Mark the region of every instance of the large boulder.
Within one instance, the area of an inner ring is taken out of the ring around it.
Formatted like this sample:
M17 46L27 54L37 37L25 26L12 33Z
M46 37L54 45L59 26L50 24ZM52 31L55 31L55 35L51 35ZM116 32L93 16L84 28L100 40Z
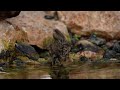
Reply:
M13 46L16 40L21 41L27 42L28 44L35 45L41 48L45 48L45 44L46 45L50 42L53 35L53 30L55 29L59 29L66 37L67 39L69 36L66 25L63 23L58 21L52 20L48 20L44 18L45 14L47 14L43 11L23 11L16 17L10 18L3 21L0 21L0 51L4 50L2 49L7 49L11 43ZM6 22L7 21L9 22Z
M120 11L58 11L59 19L67 25L67 26L71 31L72 32L80 35L84 35L87 36L94 32L100 36L105 38L108 39L120 39L120 34L119 36L120 32Z
M28 43L32 45L35 45L41 48L45 48L45 45L49 42L53 35L53 31L54 29L58 29L63 33L65 34L66 38L69 37L69 36L66 25L63 23L58 21L52 20L48 20L44 18L44 17L46 13L43 11L22 11L19 16L18 16L14 18L8 19L8 21L12 23L14 25L20 28L20 30L25 32L26 34L27 40L28 38Z
M14 45L16 40L25 41L27 41L26 33L18 28L15 28L10 24L5 21L0 21L0 53L2 50L6 50L12 48Z

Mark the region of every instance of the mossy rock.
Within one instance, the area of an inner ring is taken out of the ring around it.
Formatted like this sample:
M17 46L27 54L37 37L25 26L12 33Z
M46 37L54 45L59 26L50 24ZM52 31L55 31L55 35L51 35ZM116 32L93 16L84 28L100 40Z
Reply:
M43 48L45 48L49 47L50 44L54 42L54 39L51 37L47 37L46 39L45 37L43 44Z
M40 64L44 64L48 63L48 60L44 58L39 58L38 61Z
M54 42L54 38L52 37L48 37L44 39L43 44L43 48L46 48L50 46L48 45L50 45ZM71 39L69 35L67 35L69 34L65 35L66 40L70 43L71 43Z
M70 43L71 43L71 39L69 35L64 35L66 36L66 40Z
M6 40L2 40L3 46L4 44L4 49L7 50L13 50L15 45L15 44L16 43L12 42Z

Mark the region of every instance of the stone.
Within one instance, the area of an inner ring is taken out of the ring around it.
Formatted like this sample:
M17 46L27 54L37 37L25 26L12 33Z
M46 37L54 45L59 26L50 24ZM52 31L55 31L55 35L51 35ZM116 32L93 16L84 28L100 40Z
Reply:
M38 60L39 59L39 55L35 49L33 47L26 43L19 43L21 42L15 44L15 46L16 50L20 53L24 55L33 60Z
M6 51L7 50L13 48L16 40L18 40L19 42L19 40L23 41L27 41L26 33L22 30L21 30L18 28L16 27L15 29L13 26L8 23L4 21L0 21L0 52L4 50Z
M113 49L113 47L114 43L112 42L107 42L106 44L106 48L107 48L111 50Z
M108 59L115 58L116 56L116 52L112 50L106 50L103 56L103 58Z
M79 40L76 45L76 46L80 46L78 47L83 50L96 52L99 51L99 47L90 42L91 41L85 40Z
M120 30L120 11L58 11L58 15L60 20L65 23L72 32L77 34L82 35L90 36L91 33L96 32L99 36L104 38L108 40L113 39L120 39L120 34L119 36Z
M47 20L43 17L47 14L43 11L21 11L19 15L17 17L7 18L6 21L2 20L1 22L0 20L0 53L3 50L7 50L7 49L15 46L15 42L18 41L24 42L29 44L31 45L35 45L39 47L39 48L46 49L46 45L47 45L52 41L53 37L53 31L54 29L58 29L64 34L67 39L69 39L69 35L67 29L67 27L63 22L52 20L53 21Z
M87 58L89 60L95 60L102 59L103 58L104 50L101 50L103 49L99 47L90 42L91 41L85 40L82 40L78 41L79 42L75 45L81 45L83 49L82 50L78 50L80 51L76 53L79 54L80 59L82 57L83 57ZM83 59L84 59L85 58L83 58Z
M0 11L0 20L3 20L9 18L15 17L19 15L21 11Z
M45 19L52 20L58 20L59 19L57 11L45 11L46 15L44 17Z
M88 61L88 58L83 56L84 57L80 57L80 61L84 61L82 62Z
M16 26L20 28L20 31L24 31L26 34L27 42L32 45L35 45L41 48L45 48L46 47L46 43L50 43L49 42L53 37L53 31L54 29L58 29L64 34L66 38L69 38L69 33L68 35L67 27L63 22L57 21L51 20L53 21L45 19L44 16L47 14L43 11L21 11L20 15L14 18L8 19L6 20L9 21L11 23L12 23L13 26Z
M13 65L14 64L18 67L25 66L25 64L21 59L17 58L13 61Z
M118 53L120 53L120 41L117 41L113 46L113 50L117 52Z
M102 38L97 37L95 34L92 34L89 39L90 41L98 46L101 46L106 44L106 40Z
M84 60L88 59L87 60L87 61L91 60L92 61L101 60L103 57L103 51L102 53L98 52L88 51L81 51L83 52L78 52L80 59L82 58Z

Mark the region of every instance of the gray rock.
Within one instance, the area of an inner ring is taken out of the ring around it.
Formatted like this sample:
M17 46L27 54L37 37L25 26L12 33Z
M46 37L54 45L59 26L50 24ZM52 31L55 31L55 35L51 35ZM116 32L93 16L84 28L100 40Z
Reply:
M106 44L106 40L102 38L98 37L94 34L92 34L89 39L90 41L98 46L101 46Z
M33 47L28 44L24 43L16 43L15 46L16 50L18 51L29 58L33 60L38 60L39 59L39 55Z
M89 51L97 52L101 49L100 48L89 41L87 40L79 40L76 45L77 46L79 46L79 49Z
M113 50L117 52L118 53L120 53L120 41L119 41L115 43L113 47Z
M106 59L109 59L117 57L116 56L116 52L112 50L106 50L103 57Z
M21 11L0 11L0 20L3 20L9 18L15 17L19 15Z

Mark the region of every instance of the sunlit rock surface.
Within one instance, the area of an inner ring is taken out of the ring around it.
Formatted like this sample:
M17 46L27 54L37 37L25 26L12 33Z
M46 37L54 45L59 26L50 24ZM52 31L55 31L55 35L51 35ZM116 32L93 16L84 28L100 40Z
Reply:
M61 21L65 23L71 30L73 32L77 34L86 35L90 35L88 34L94 31L98 33L99 35L104 37L108 39L114 39L112 38L119 39L120 37L119 35L120 31L120 12L118 11L58 11L59 14L58 14Z

